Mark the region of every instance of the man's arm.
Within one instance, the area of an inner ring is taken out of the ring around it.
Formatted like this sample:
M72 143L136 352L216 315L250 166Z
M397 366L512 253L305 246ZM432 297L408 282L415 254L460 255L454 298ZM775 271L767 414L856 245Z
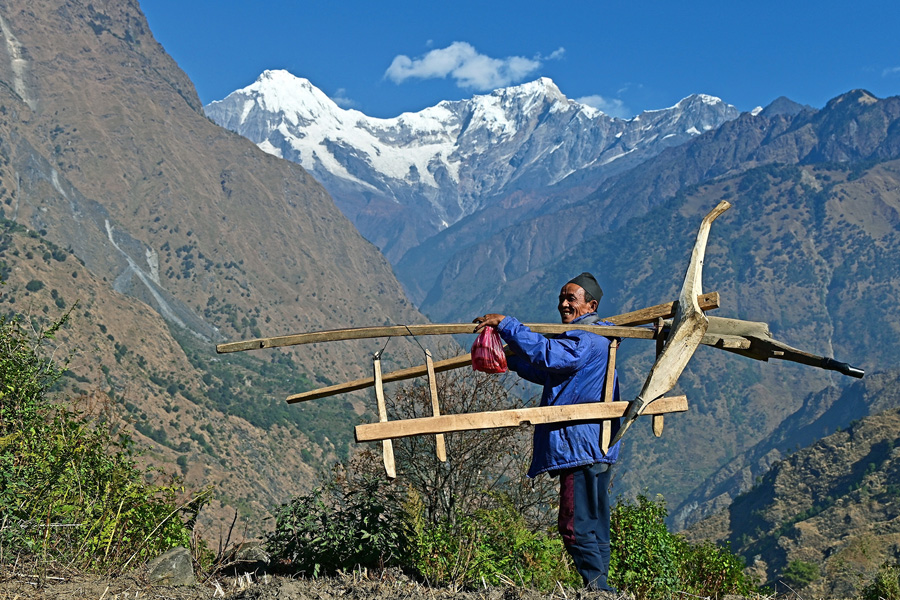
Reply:
M527 381L538 384L543 384L547 373L534 368L526 358L514 354L507 357L507 362L508 368ZM475 330L476 334L486 327L491 327L498 328L499 324L507 317L501 314L491 313L475 319L472 321L477 324Z
M549 339L532 331L514 318L494 313L489 313L472 321L477 324L475 331L477 332L488 326L496 327L504 341L509 344L517 356L523 357L534 370L554 372L571 372L581 367L585 357L592 346L591 334L582 335L578 332L571 332L559 338ZM531 382L536 379L528 378Z

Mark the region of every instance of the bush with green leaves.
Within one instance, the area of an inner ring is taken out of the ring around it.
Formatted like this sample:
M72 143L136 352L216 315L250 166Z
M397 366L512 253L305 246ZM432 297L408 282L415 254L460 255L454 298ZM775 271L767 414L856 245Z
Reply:
M659 497L655 502L640 494L633 502L620 499L612 510L611 525L611 541L610 582L617 587L629 591L640 597L652 597L657 592L676 589L679 584L679 560L682 543L666 529L664 520L667 514L664 501Z
M495 496L495 504L489 508L481 508L470 514L457 514L455 519L443 519L436 523L428 522L423 517L422 503L413 501L406 506L410 530L410 566L422 578L433 584L462 586L511 584L534 587L545 591L555 588L559 582L565 585L576 585L581 579L575 571L560 539L543 531L533 531L523 516L505 496Z
M640 494L634 501L619 499L612 512L611 525L611 549L610 580L613 584L634 594L639 598L666 598L677 592L708 596L731 594L747 595L754 587L752 580L744 574L744 564L741 558L731 553L728 547L723 548L711 543L690 544L683 537L670 533L665 524L667 513L664 499L659 495L655 501Z
M781 579L788 585L795 588L802 588L808 585L820 577L821 573L818 564L800 560L791 560L782 572Z
M190 546L191 530L182 519L182 508L196 516L203 498L181 507L175 502L182 489L176 483L159 487L145 482L147 472L136 467L129 438L114 435L107 421L50 399L49 391L65 371L44 354L43 347L66 321L66 316L37 335L25 327L19 318L0 316L0 516L0 561L13 557L34 559L46 564L60 563L85 568L111 570L149 558L176 545Z
M862 600L900 600L900 564L888 564L882 566L872 581L862 589L860 596Z
M296 497L275 511L275 529L267 536L267 547L272 556L290 570L316 576L357 568L381 568L405 564L407 541L401 489L377 475L355 468L362 461L370 461L370 456L360 455L346 468L342 465L337 465L323 484L310 492Z

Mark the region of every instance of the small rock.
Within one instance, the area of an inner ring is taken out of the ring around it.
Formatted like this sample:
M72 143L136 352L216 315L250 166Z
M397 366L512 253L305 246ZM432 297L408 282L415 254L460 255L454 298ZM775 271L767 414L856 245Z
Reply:
M151 561L148 566L148 578L154 585L183 586L192 585L196 582L193 570L192 559L190 551L183 547L175 547Z
M261 544L249 543L240 546L234 554L234 560L246 563L256 563L262 566L266 566L270 564L270 557Z

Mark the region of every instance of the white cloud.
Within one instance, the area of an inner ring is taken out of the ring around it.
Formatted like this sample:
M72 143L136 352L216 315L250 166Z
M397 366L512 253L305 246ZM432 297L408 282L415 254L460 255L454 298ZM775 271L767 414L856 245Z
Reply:
M331 99L339 106L343 108L356 108L358 105L358 103L347 96L345 88L339 88Z
M547 58L549 60L557 60L562 59L565 53L565 47L560 47L549 55Z
M882 73L882 77L889 77L896 76L900 75L900 67L893 67L889 68L885 68Z
M575 99L576 102L597 108L609 116L619 118L626 119L632 117L631 112L621 99L608 99L598 95L591 95Z
M541 66L541 60L515 56L499 59L480 54L471 44L464 42L453 42L449 47L432 50L421 57L413 59L405 55L396 55L384 76L398 84L412 78L425 79L452 77L459 87L481 91L491 90L519 82L536 72ZM553 53L555 55L564 49L561 48Z

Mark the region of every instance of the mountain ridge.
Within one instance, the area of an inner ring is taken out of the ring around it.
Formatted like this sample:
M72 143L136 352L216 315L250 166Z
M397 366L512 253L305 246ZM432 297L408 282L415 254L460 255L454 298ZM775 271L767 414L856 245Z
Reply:
M370 118L355 110L342 110L309 82L283 71L265 71L255 83L205 107L207 114L216 122L243 135L267 151L302 165L321 181L360 231L396 263L409 249L463 218L497 203L509 194L562 184L573 172L591 170L593 180L632 165L668 146L678 144L737 115L736 109L709 95L692 95L668 109L647 111L628 121L609 117L598 110L566 98L548 77L459 101L445 101L421 111L387 119Z

